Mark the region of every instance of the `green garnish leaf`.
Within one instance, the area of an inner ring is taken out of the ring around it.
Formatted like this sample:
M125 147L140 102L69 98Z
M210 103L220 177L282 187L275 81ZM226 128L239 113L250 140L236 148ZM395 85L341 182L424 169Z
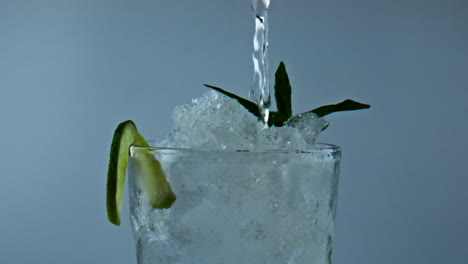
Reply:
M365 104L349 99L345 100L345 101L335 104L321 106L312 110L311 110L307 112L312 112L316 114L320 117L322 117L331 113L342 111L349 111L354 110L367 109L371 107L369 104Z
M268 122L268 126L275 126L280 127L284 125L284 122L288 120L288 119L283 113L275 111L271 111L269 114Z
M212 85L206 84L204 84L205 86L215 90L227 96L236 100L250 112L255 116L258 117L259 115L259 109L257 104L246 99L229 92L226 91L221 88Z
M270 111L268 121L268 126L284 126L284 124L288 119L292 117L292 109L291 96L292 90L284 62L281 61L275 74L275 97L278 111ZM342 111L347 111L365 109L371 108L369 104L365 104L349 99L345 100L345 101L335 104L321 106L312 110L308 111L302 114L311 112L316 114L318 117L322 117L331 113ZM257 104L234 94L226 91L221 88L212 85L204 84L205 86L215 90L231 98L236 100L250 112L255 116L259 118L259 108Z
M285 116L287 119L292 116L291 92L291 87L285 65L283 61L281 61L275 74L275 86L274 84L276 104L278 109L278 112Z

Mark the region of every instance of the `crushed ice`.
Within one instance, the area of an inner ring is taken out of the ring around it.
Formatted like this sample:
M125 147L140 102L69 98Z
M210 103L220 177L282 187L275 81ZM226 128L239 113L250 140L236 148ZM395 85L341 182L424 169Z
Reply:
M174 128L167 138L161 144L162 146L180 148L225 149L306 149L313 143L320 132L328 126L328 122L312 113L294 116L286 122L285 126L265 128L257 119L235 100L213 91L209 91L198 98L192 100L191 104L187 104L176 107L172 115L174 123Z

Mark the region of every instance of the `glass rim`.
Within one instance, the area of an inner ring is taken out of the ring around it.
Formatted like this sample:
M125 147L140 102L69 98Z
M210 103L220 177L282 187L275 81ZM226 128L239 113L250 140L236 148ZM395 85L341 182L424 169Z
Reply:
M131 145L131 150L138 150L161 151L168 151L194 153L192 152L207 153L268 153L270 154L281 153L341 153L341 147L337 145L326 143L315 143L310 147L306 149L224 149L202 148L181 148L173 147L151 146L153 145L147 146Z

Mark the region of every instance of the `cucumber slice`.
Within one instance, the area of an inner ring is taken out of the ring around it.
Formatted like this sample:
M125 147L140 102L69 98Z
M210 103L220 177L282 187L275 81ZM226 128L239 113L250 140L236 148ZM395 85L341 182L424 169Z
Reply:
M132 153L132 157L134 164L134 171L137 177L137 184L142 190L149 203L153 208L164 209L169 208L176 199L171 187L164 174L159 162L150 151L145 149L143 150L137 150Z
M114 133L110 151L110 156L107 179L106 200L106 205L108 220L115 225L120 225L120 214L122 206L126 170L128 163L129 148L133 144L145 147L149 146L145 139L139 134L133 121L128 120L119 124ZM138 172L140 186L151 205L155 208L169 208L176 199L175 195L172 191L171 187L164 174L159 163L149 150L140 150L135 152L134 158L135 160L135 168Z

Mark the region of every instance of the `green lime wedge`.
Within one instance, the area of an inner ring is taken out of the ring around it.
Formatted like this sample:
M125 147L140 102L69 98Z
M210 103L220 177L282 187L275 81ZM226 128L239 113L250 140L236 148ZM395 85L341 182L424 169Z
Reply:
M149 146L145 139L139 134L135 125L130 119L119 124L115 130L111 146L107 180L106 201L107 216L110 222L116 225L120 225L120 214L122 206L125 179L125 175L128 163L129 148L133 144L145 147ZM149 150L145 149L135 151L133 157L139 185L151 206L155 208L169 208L176 199L175 195L172 191L171 187L165 176L160 164Z

